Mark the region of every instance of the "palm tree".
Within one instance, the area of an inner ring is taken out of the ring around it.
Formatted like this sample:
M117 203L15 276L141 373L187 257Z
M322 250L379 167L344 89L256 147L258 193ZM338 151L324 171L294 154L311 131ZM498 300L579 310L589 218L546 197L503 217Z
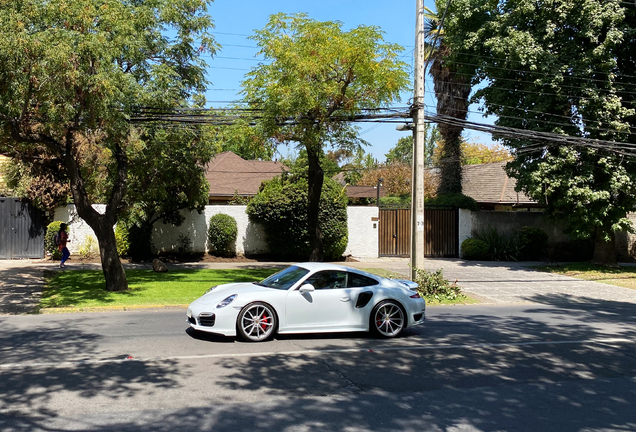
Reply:
M434 85L434 90L437 100L437 115L446 116L461 120L467 120L468 100L471 90L471 77L458 71L456 67L448 62L452 50L445 43L444 33L440 26L440 16L425 6L425 36L427 43L425 55L430 65L429 73L433 79ZM439 162L441 175L437 194L462 193L461 141L463 127L456 124L440 122L438 126L442 144L441 155Z

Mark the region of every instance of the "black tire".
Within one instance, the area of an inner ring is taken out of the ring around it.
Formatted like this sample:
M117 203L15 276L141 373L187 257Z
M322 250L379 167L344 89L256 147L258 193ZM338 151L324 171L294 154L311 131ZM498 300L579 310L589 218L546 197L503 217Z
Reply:
M237 330L242 339L249 342L261 342L270 339L275 333L277 326L277 317L273 308L268 304L261 302L254 302L244 307L239 314L237 320Z
M401 305L397 302L393 300L384 300L375 306L370 316L370 327L373 333L384 338L390 338L397 337L406 327L406 315Z

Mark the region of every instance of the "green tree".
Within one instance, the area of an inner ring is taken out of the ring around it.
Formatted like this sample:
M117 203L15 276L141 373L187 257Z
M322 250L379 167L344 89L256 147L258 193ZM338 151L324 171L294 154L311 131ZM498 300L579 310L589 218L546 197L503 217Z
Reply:
M584 138L593 138L635 144L634 68L636 7L633 3L595 0L533 2L529 0L509 0L498 5L461 0L453 6L461 13L446 26L447 35L453 34L452 44L456 49L471 52L478 63L484 86L475 96L482 99L486 113L498 115L496 125ZM573 234L583 238L594 238L594 263L616 264L614 230L633 230L625 213L636 210L636 164L634 160L613 153L611 147L599 148L566 145L555 142L540 143L524 138L506 137L501 141L515 150L516 159L507 166L508 173L517 179L519 188L541 203L546 203L548 214L565 220ZM489 9L489 21L476 29L474 25L466 26L464 21L474 19L471 12Z
M407 87L406 64L399 60L398 53L403 49L397 45L385 43L378 27L362 26L343 32L341 22L320 22L310 19L304 14L291 15L279 14L270 17L268 24L253 37L266 61L250 72L243 84L245 99L249 106L262 112L261 124L268 135L280 142L295 143L306 150L309 164L307 214L312 247L309 259L313 261L321 260L323 235L318 220L321 193L324 174L320 159L325 144L354 149L363 142L357 135L357 128L342 120L360 113L366 108L376 108L398 100L401 91Z
M144 126L138 139L131 139L127 148L129 165L128 186L124 201L126 210L125 223L129 229L130 241L129 255L134 259L143 259L151 256L151 237L154 224L159 221L179 226L186 220L181 211L185 209L202 213L209 200L209 184L205 176L205 166L213 156L215 150L200 132L191 128L183 129L165 128L158 126Z
M123 203L128 177L128 150L134 130L129 121L136 107L173 107L204 90L204 64L199 55L216 47L207 30L213 25L206 11L209 0L135 1L111 0L5 0L0 3L0 153L25 163L44 165L68 180L78 214L94 231L98 239L107 290L127 290L126 276L118 257L113 228ZM94 209L91 180L97 170L104 174L109 186L105 192L105 211L100 213ZM101 157L94 159L81 152L83 142L90 142Z
M387 164L395 163L403 163L412 165L413 149L413 134L406 137L400 138L395 146L385 155ZM424 138L424 149L425 165L431 165L433 161L434 150L441 138L437 126L425 123L424 128L425 133Z
M286 174L263 183L257 195L248 203L247 212L251 220L263 226L270 252L277 256L289 259L301 259L311 252L311 237L308 227L307 208L306 204L308 197L307 177L299 174ZM344 188L332 179L326 178L323 184L318 220L324 235L323 250L321 251L327 259L336 260L340 258L346 249L348 242L347 209L347 196Z
M252 125L252 119L235 112L217 114L220 122L229 122L230 124L218 126L211 128L205 128L204 135L214 148L216 153L231 151L246 160L271 160L274 154L275 146L273 140L266 136L261 125Z

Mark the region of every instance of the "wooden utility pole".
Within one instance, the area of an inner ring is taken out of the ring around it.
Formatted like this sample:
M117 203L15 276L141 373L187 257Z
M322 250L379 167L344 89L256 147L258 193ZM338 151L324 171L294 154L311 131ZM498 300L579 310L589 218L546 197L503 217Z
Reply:
M412 196L411 209L411 277L415 277L415 269L424 269L424 247L425 237L424 214L424 179L425 157L424 151L425 129L425 112L424 107L425 85L425 77L424 4L424 0L416 0L416 33L415 56L415 79L413 107L412 115L414 123L413 138Z

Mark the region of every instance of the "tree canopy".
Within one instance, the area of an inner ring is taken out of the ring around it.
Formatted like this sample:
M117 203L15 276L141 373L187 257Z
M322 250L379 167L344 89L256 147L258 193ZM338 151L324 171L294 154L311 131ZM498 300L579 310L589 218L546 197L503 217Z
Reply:
M634 77L636 5L626 2L595 0L534 2L529 0L509 0L496 4L487 1L459 0L453 4L444 39L458 53L471 57L483 86L474 97L481 102L486 113L497 115L496 125L532 131L546 132L580 138L580 146L564 145L557 140L540 142L520 136L502 136L502 142L513 149L515 160L508 164L508 173L518 180L518 187L538 201L547 205L549 214L564 219L575 236L595 239L595 262L615 264L614 230L633 230L625 214L636 209L636 161L616 153L617 146L588 146L585 139L595 138L620 143L636 143L635 125L636 111L635 101L636 81ZM468 62L456 58L449 61Z
M128 120L142 107L172 108L196 98L205 88L203 53L216 50L214 40L207 32L213 23L206 12L209 0L134 1L112 0L13 0L0 2L0 153L37 168L69 184L78 213L94 231L98 239L107 290L127 289L126 277L117 254L113 226L123 205L128 180L129 148L139 136ZM97 190L103 190L106 209L101 214L92 207ZM107 179L107 188L97 188L91 181L97 178Z
M366 109L379 108L399 99L400 92L408 86L407 65L398 58L403 47L384 42L380 29L372 26L361 26L345 32L340 22L321 22L310 19L305 14L287 15L281 13L270 17L268 24L253 36L265 61L248 73L242 87L249 107L261 111L260 123L267 135L282 143L294 143L307 151L309 165L308 178L308 221L312 246L310 260L321 260L322 234L318 221L320 198L324 174L320 159L326 145L354 150L364 142L357 136L357 128L345 121Z

